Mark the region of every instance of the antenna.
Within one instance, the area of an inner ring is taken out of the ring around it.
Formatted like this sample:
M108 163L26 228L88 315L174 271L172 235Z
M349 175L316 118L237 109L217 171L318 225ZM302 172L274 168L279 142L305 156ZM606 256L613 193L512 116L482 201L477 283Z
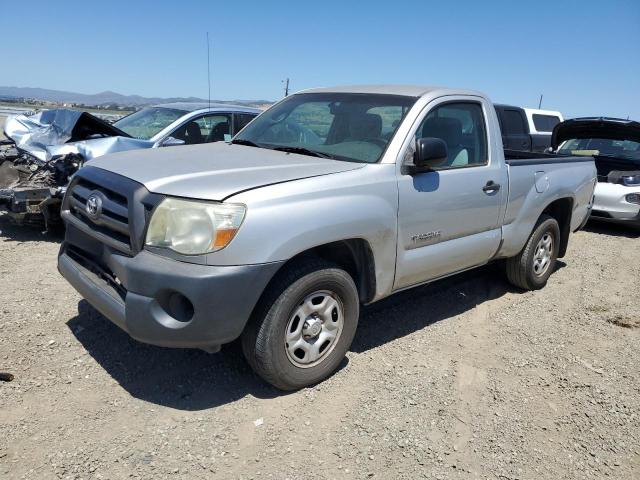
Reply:
M211 109L211 89L210 68L210 49L209 36L209 32L206 32L207 50L207 67L208 89L208 108Z
M287 78L281 82L284 83L285 97L287 97L289 93L289 78Z
M538 109L541 109L542 102L543 98L543 94L541 94L540 97L539 102Z

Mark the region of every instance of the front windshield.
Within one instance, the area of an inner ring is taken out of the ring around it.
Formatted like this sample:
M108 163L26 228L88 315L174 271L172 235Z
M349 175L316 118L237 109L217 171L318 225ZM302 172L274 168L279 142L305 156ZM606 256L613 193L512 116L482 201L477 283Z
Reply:
M391 95L372 94L322 93L306 93L293 95L265 112L254 120L238 135L233 139L234 143L247 143L264 148L279 149L291 152L349 161L372 163L377 162L381 157L403 118L416 99L412 97Z
M147 140L155 135L172 123L187 113L182 110L159 107L149 107L141 110L125 117L115 122L114 126L135 138Z
M558 150L558 154L570 155L605 156L623 159L640 160L640 143L629 140L619 140L591 138L589 139L571 139L564 142Z

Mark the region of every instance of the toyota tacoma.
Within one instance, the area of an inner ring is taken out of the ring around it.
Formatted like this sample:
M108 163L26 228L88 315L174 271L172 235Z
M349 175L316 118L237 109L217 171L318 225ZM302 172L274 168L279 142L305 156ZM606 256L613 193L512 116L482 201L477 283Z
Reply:
M62 215L68 229L58 257L58 270L92 306L138 341L162 346L198 348L213 352L239 337L248 362L264 380L283 390L298 389L322 381L340 365L354 338L361 305L373 303L396 292L495 261L503 262L509 282L526 291L543 287L554 270L556 259L565 255L570 233L580 228L589 216L596 178L593 157L564 157L503 150L496 110L484 94L466 90L404 86L362 86L308 90L288 97L259 116L229 142L113 154L91 162L74 176L63 200Z

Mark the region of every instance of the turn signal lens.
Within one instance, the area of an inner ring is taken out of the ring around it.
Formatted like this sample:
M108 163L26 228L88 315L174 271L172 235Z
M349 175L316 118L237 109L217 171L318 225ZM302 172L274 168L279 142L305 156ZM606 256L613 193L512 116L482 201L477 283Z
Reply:
M213 246L215 250L222 248L229 244L234 237L237 232L237 229L233 229L222 229L216 231L216 237Z

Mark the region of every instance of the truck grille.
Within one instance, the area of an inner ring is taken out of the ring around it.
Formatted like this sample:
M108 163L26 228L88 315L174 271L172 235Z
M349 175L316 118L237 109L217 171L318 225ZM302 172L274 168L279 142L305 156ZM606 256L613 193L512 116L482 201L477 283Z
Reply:
M131 247L128 212L128 200L126 196L82 178L80 178L70 191L70 211L72 215L81 221L104 234L108 235L118 241ZM95 217L91 216L87 207L87 202L90 196L99 198L101 202L99 216Z
M131 256L140 251L144 241L144 233L148 215L162 197L148 192L144 186L125 177L95 167L85 166L77 173L70 183L62 205L62 214L63 218L89 236L110 247Z

